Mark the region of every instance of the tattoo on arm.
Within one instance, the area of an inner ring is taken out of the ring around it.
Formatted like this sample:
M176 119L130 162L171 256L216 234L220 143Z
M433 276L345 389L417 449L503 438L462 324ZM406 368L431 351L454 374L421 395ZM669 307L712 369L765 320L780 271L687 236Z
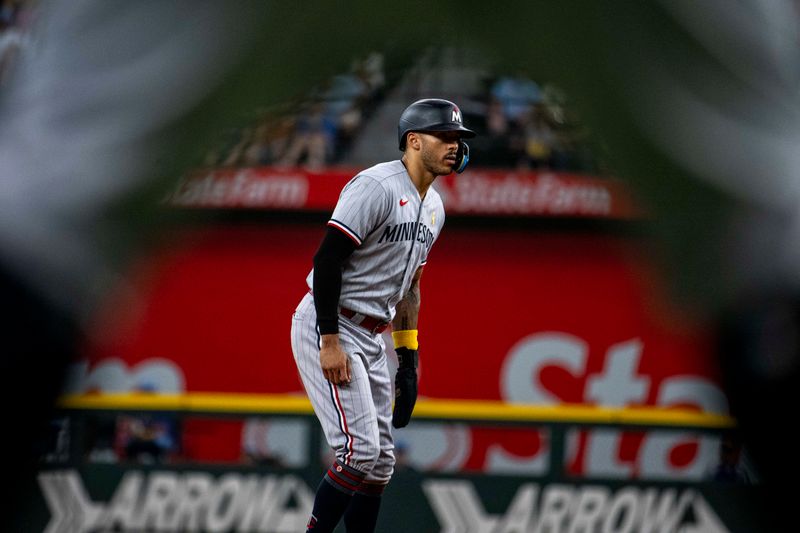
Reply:
M421 266L414 275L410 289L403 299L396 305L396 314L392 324L394 330L398 331L403 330L418 329L418 317L421 303L420 280L422 272Z

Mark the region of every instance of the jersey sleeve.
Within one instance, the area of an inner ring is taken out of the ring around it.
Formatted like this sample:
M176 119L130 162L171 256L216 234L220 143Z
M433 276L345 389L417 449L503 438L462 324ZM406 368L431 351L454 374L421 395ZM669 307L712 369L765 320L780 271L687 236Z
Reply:
M357 176L344 187L341 193L328 225L341 231L354 242L359 247L365 238L385 219L389 208L389 201L387 192L379 182L368 176Z

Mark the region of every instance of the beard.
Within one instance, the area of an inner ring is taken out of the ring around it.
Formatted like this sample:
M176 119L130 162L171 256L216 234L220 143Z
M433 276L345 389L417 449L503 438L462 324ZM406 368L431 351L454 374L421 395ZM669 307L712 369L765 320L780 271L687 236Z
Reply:
M432 150L427 150L423 144L423 148L421 152L421 159L426 169L432 173L438 175L446 175L452 173L453 171L452 165L448 163L441 158L436 156Z

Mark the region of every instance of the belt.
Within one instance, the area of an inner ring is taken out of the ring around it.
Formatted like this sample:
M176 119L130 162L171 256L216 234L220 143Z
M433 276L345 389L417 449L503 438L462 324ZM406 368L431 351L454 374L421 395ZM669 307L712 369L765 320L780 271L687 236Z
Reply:
M389 326L389 322L384 321L373 317L367 316L352 310L344 308L340 308L339 312L355 324L369 331L374 334L383 332Z
M340 307L339 313L349 319L350 321L374 334L381 333L387 329L390 323L373 317L367 316L349 309ZM308 291L313 297L313 290Z

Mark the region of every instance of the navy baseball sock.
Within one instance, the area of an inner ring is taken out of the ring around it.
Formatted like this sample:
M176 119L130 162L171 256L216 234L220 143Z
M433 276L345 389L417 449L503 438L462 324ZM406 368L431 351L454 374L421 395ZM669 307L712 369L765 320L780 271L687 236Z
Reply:
M307 525L307 533L329 533L334 530L348 506L356 489L365 475L336 461L327 472L319 484L315 498L312 514Z
M377 484L364 482L354 494L344 514L344 521L347 533L373 533L375 530L384 488L386 484Z

